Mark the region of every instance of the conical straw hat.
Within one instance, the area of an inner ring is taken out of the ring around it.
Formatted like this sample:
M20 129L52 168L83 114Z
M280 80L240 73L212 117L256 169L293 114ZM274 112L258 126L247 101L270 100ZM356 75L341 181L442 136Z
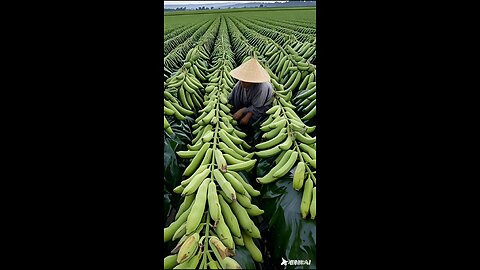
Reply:
M255 58L252 58L230 72L231 76L241 81L255 83L268 82L270 81L270 77L268 73L258 62Z

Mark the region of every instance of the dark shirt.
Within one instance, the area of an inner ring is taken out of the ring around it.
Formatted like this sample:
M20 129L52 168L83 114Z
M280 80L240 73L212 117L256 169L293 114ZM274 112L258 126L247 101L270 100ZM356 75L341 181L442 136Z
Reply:
M273 94L273 87L270 82L262 83L253 83L250 88L243 88L239 82L237 82L232 91L229 97L229 103L234 106L233 113L246 106L247 110L245 113L249 112L253 112L250 123L255 121L271 107L272 100Z

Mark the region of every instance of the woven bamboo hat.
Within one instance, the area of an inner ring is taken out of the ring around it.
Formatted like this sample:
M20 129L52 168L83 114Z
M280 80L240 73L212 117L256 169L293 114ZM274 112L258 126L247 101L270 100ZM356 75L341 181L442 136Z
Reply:
M241 81L255 83L270 82L270 77L268 73L259 63L255 58L252 58L231 71L230 74L232 77L237 79Z

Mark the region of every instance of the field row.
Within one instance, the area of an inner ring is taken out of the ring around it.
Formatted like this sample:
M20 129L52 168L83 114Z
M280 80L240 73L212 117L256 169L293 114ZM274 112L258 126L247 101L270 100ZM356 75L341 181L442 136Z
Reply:
M287 21L294 25L309 27L315 29L316 27L315 20L316 22L316 16L315 9L307 8L301 9L282 9L266 12L259 9L251 10L247 10L240 12L229 12L225 10L221 12L217 11L211 13L200 12L197 14L190 12L180 12L176 15L170 12L164 16L164 32L166 33L179 27L186 25L200 24L211 19L222 16L258 19L262 19L267 21L276 21L281 23Z

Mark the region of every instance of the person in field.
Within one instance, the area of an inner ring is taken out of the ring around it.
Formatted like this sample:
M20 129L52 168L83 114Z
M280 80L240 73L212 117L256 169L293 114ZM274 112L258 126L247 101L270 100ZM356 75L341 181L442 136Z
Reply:
M230 75L234 78L239 80L234 87L229 97L229 103L233 105L233 117L239 124L244 126L248 130L254 122L261 118L272 105L273 89L268 72L261 66L255 58L252 58L230 72Z

